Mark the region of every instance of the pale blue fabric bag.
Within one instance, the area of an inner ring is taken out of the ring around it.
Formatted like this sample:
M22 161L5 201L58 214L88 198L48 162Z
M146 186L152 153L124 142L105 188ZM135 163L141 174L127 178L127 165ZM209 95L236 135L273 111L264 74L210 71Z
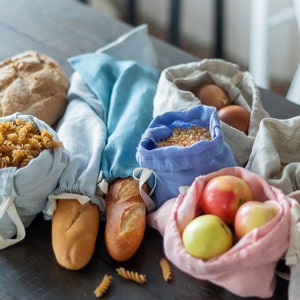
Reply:
M68 59L74 70L70 83L70 89L68 95L68 107L57 128L58 134L69 153L70 160L61 177L57 188L49 198L49 202L45 211L45 217L50 219L56 207L56 200L75 198L83 204L89 201L99 205L100 210L105 211L103 203L108 184L118 177L124 178L132 175L133 169L138 166L135 156L136 149L142 134L152 120L153 106L153 101L159 74L155 67L157 62L155 53L148 34L147 26L143 25L133 29L110 44L94 52L76 56ZM139 47L142 43L143 47Z
M57 127L57 134L67 150L69 155L69 162L61 176L57 187L49 197L49 201L45 210L45 219L51 219L53 213L56 208L56 199L76 199L82 204L91 201L96 204L101 208L101 202L96 195L96 187L99 174L101 156L106 138L106 127L103 121L104 112L100 102L88 88L82 78L78 73L74 73L71 78L70 83L70 88L68 94L68 105L66 110Z
M156 183L156 187L153 193L152 197L157 209L166 201L179 195L181 187L190 186L196 177L216 171L225 167L236 166L237 163L231 150L224 140L223 133L220 126L220 121L217 115L215 108L203 105L199 105L189 109L166 112L155 117L143 135L136 152L136 156L140 167L150 170L154 173ZM157 148L156 143L162 139L170 136L174 128L180 126L184 128L192 125L206 127L210 128L209 129L212 140L202 140L193 144L188 147L172 146Z
M94 53L80 56L70 60L73 67L81 76L85 81L90 90L94 93L101 104L104 114L104 121L107 131L107 138L102 155L100 168L105 179L110 182L119 177L124 178L132 175L132 170L138 166L135 158L136 148L144 131L152 120L153 104L153 100L158 79L158 71L152 68L141 65L135 61L127 60L117 60L105 53Z
M68 162L68 155L63 147L43 150L37 157L31 160L27 166L20 168L12 167L8 167L0 169L0 226L0 250L20 242L25 236L25 230L39 213L44 209L48 196L54 189L57 185L60 176ZM54 135L54 139L58 140L56 133L52 128L42 121L32 116L17 113L10 116L0 118L0 121L13 121L18 117L26 122L32 120L40 130L47 130Z

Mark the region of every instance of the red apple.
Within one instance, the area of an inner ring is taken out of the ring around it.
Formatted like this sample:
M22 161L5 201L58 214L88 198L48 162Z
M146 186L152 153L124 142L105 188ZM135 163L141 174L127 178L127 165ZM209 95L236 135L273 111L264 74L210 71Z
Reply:
M235 216L237 211L241 205L247 201L253 200L253 196L252 191L248 184L242 179L236 176L230 175L222 175L213 178L206 183L203 189L200 200L200 204L201 208L205 214L213 214L220 217L223 221L230 225L233 225Z
M278 213L278 208L274 204L256 201L252 201L243 204L237 211L234 223L234 229L238 240L251 231L255 228L258 228L264 225L274 218Z

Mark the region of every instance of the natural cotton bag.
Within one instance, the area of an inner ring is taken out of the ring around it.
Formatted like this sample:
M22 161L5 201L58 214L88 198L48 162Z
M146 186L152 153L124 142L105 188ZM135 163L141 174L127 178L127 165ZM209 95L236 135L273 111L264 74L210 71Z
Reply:
M293 118L278 120L280 119L268 118L262 120L256 137L253 146L246 168L253 172L262 175L272 185L282 190L285 194L289 194L300 189L300 155L299 151L300 145L300 140L297 138L300 133L300 117L298 116Z
M247 72L242 72L238 65L219 59L205 59L201 61L177 65L164 69L160 76L154 101L154 117L165 112L189 108L201 104L201 99L199 99L190 91L195 87L205 83L213 83L224 89L227 93L231 104L241 105L251 112L248 135L232 127L221 121L221 127L224 133L224 138L231 148L239 166L244 166L248 160L259 125L260 121L264 118L269 116L261 104L259 91L251 75Z

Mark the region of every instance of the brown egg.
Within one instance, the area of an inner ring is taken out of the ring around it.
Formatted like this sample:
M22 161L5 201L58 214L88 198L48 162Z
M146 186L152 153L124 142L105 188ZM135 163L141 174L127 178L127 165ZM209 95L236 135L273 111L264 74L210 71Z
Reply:
M221 108L218 112L219 119L231 126L247 134L248 132L250 117L250 113L248 110L241 106L237 105L228 105L228 106Z
M229 104L231 102L230 101L226 93L222 88L215 84L209 83L205 83L207 84L202 84L199 86L193 89L193 92L196 97L199 98L202 104L216 107L217 110Z

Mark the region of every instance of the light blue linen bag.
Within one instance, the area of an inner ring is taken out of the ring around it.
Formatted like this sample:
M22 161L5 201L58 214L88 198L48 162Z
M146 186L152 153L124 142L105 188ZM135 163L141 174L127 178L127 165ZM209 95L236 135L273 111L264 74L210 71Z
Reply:
M44 219L51 219L56 207L56 199L76 199L82 204L86 203L90 201L102 208L102 204L96 193L96 187L99 174L101 156L106 138L106 127L103 121L103 110L100 102L88 88L82 78L78 73L74 73L70 80L70 88L68 94L68 106L63 116L57 126L57 133L64 146L68 152L69 157L69 161L60 178L56 189L48 196L49 200L44 211Z
M58 135L69 152L70 160L60 179L58 188L49 197L49 202L45 211L45 218L50 218L56 208L56 200L75 198L83 204L90 200L99 206L101 211L105 213L104 198L109 184L116 178L124 178L132 175L133 170L138 166L135 156L136 148L144 131L152 120L153 106L153 101L159 74L155 67L157 62L154 50L150 40L146 26L140 26L122 36L114 42L92 53L82 54L68 59L74 70L70 83L70 89L68 95L68 107L57 128ZM144 47L138 47L142 43Z
M119 177L123 178L131 176L133 169L138 166L135 157L136 148L140 140L142 134L152 120L153 102L158 76L158 71L141 65L135 61L125 60L117 60L105 53L95 53L73 58L70 61L73 67L84 79L87 85L96 96L101 104L104 113L103 120L107 130L107 138L102 155L101 162L101 168L104 177L109 183Z
M0 236L0 250L13 245L24 239L26 233L25 230L39 213L44 209L48 196L54 189L57 185L59 178L67 163L68 159L67 153L63 147L43 150L37 157L31 160L27 166L21 168L11 167L1 168L0 171ZM0 118L0 121L13 121L19 118L26 122L32 120L39 130L47 130L54 135L54 139L58 140L56 133L52 128L42 121L33 116L17 113L9 116Z

